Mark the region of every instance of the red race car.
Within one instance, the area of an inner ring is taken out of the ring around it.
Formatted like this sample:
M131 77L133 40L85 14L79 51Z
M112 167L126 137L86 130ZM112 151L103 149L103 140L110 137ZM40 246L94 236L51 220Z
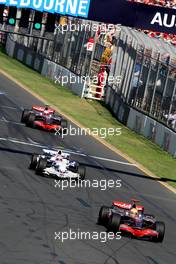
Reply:
M64 129L65 129L67 128L62 125L61 126L62 122L60 122L49 117L46 117L42 120L34 120L31 124L30 126L34 128L37 128L52 132L58 132Z
M132 238L141 238L146 239L157 242L162 242L164 238L165 232L165 226L164 222L156 221L155 216L148 214L144 214L144 207L135 203L140 201L132 199L132 203L126 203L118 201L113 201L112 205L111 207L103 206L100 209L98 219L98 224L103 225L107 227L108 231L112 231L115 233L119 231L124 235L128 236Z
M47 131L55 132L60 130L65 131L67 128L67 120L63 119L63 117L55 113L55 110L47 106L32 106L31 110L27 109L24 109L22 113L21 120L21 122L26 124L27 126L35 128L39 128L43 129Z

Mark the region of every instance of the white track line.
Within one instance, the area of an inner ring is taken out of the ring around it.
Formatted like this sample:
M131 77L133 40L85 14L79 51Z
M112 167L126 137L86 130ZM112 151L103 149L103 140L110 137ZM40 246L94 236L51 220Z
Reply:
M88 155L81 153L76 152L69 150L65 149L64 151L69 153L71 154L78 155L84 157L89 157L95 159L106 161L120 164L125 165L132 166L136 166L138 165L126 162L122 162L117 160L109 159L97 156Z
M20 141L16 139L10 138L0 138L0 141L5 141L13 143L17 143L18 144L32 146L40 148L46 148L46 146L38 144L35 144L27 142Z
M25 126L25 124L13 121L9 121L4 118L6 117L2 117L0 120L0 122L3 122L17 125L21 126Z
M91 158L100 160L105 161L111 162L124 165L131 166L136 166L138 165L134 164L126 162L122 162L117 160L109 159L101 157L88 155L82 153L71 151L73 150L63 149L65 152L76 155L84 157L89 157ZM43 145L39 144L36 141L36 143L20 141L20 140L12 138L0 138L0 141L4 141L18 144L30 146L40 148L45 148L50 149L50 148L54 150L57 150L56 147Z
M28 137L27 136L28 141L33 144L35 145L39 145L39 143L35 141ZM17 138L16 140L18 140Z
M0 95L6 95L6 93L1 91L0 90Z
M13 110L18 110L18 108L8 106L2 105L0 105L0 108L12 109Z

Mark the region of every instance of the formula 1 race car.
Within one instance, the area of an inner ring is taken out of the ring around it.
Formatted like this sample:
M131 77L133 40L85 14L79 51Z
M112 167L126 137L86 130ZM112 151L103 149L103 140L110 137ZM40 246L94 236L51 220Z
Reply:
M50 166L58 160L56 159L61 159L59 158L70 160L70 154L67 153L62 151L61 149L56 150L42 149L43 153L39 154L32 154L31 161L29 167L30 169L35 170L37 166L40 159L41 158L46 160L47 162L47 166Z
M60 131L64 132L67 128L67 120L63 119L62 116L57 115L55 114L55 110L46 106L45 107L39 106L32 106L32 108L31 110L27 109L24 109L22 113L21 120L21 122L26 124L29 127L35 128L39 128L48 131L53 132Z
M110 231L116 232L119 231L124 235L133 238L141 238L146 239L157 242L162 242L164 238L165 232L165 226L164 222L156 221L155 216L148 214L144 214L144 207L140 205L135 204L140 201L136 200L132 200L132 203L126 203L118 201L113 201L112 205L111 207L103 206L100 209L98 219L98 224L103 225Z
M43 154L33 154L31 158L30 166L29 167L30 169L34 169L36 172L36 174L55 177L62 179L78 179L83 180L85 179L86 171L85 167L81 166L77 161L74 161L70 160L70 155L67 153L62 152L62 150L60 150L56 151L43 149Z

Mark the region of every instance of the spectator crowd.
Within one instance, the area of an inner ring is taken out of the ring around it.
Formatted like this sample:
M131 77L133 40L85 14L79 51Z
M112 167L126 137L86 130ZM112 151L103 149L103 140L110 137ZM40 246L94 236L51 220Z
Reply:
M170 8L176 8L176 0L129 0L127 1L134 2L142 3L146 4L160 6Z
M128 0L129 2L133 2L144 3L144 4L160 6L168 8L172 8L176 9L176 0ZM172 34L163 33L159 32L150 31L148 30L144 30L144 33L148 35L149 37L153 38L157 38L162 39L168 43L173 45L176 46L176 35Z

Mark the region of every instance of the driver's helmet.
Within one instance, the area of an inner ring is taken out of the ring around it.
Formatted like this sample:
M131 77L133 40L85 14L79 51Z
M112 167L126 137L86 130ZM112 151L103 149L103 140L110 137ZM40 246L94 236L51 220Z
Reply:
M138 210L137 209L133 207L130 211L130 217L135 218L138 216Z
M47 105L44 109L43 113L46 115L50 114L49 113L49 109Z
M59 149L55 157L56 159L56 161L62 161L63 160L62 151L60 150Z

